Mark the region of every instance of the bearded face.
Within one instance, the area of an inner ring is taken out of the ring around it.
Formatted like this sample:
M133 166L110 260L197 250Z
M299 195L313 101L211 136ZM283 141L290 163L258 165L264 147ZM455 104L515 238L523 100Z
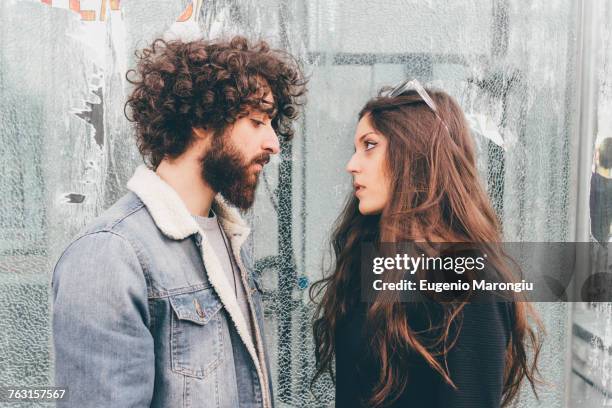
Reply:
M254 204L255 194L259 179L259 174L262 170L264 165L270 161L270 154L262 153L249 160L242 154L229 138L220 135L214 137L211 146L202 159L202 177L210 186L213 190L221 194L231 204L243 210L249 209Z

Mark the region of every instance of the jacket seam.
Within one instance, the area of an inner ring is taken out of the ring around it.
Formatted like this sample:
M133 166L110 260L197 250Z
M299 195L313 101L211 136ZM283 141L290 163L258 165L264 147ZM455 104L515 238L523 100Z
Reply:
M144 207L145 207L143 202L138 198L140 202L137 206L137 207L132 209L132 210L125 214L121 217L113 222L108 228L109 229L114 229L117 225L123 221L128 217L139 211Z
M121 222L131 215L143 208L144 204L141 202L137 208L133 209L119 219L114 221L108 226L97 228L92 231L88 231L83 233L72 239L72 240L62 252L59 257L53 269L53 273L55 273L56 267L63 258L67 251L77 242L85 237L99 233L108 232L118 236L127 242L135 253L136 252L131 243L128 239L115 231L114 232L114 228ZM141 267L143 266L139 258L139 263L141 263Z
M180 295L197 292L203 290L207 290L213 288L210 283L203 283L199 284L177 288L170 290L165 290L157 292L152 293L149 297L149 299L163 299L178 295Z

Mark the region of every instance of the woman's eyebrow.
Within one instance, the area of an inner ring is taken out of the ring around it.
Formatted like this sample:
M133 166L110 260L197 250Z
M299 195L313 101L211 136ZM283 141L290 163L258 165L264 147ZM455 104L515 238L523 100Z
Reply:
M377 132L373 131L369 131L371 132L368 132L362 135L358 138L358 142L360 142L362 139L371 134L375 134Z
M376 134L376 132L375 131L372 131L365 133L361 135L358 139L356 144L355 145L359 144L365 137L371 134ZM356 153L356 149L354 146L354 150Z

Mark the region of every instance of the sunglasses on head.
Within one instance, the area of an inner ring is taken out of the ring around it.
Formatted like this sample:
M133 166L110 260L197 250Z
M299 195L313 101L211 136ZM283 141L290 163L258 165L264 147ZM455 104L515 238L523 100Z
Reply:
M418 80L414 79L410 80L405 80L401 82L394 87L390 90L383 94L382 96L389 98L393 98L399 96L405 92L410 91L415 91L421 98L425 103L433 112L436 116L442 123L448 132L449 130L447 125L442 119L438 113L438 110L436 104Z

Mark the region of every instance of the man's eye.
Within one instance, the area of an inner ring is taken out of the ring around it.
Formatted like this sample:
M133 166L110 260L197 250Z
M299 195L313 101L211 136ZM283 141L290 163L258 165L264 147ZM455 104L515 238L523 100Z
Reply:
M264 122L261 121L256 119L251 119L251 120L255 127L260 127L258 126L264 125Z
M365 143L366 149L365 149L366 151L371 149L377 145L378 144L370 141L366 141Z

